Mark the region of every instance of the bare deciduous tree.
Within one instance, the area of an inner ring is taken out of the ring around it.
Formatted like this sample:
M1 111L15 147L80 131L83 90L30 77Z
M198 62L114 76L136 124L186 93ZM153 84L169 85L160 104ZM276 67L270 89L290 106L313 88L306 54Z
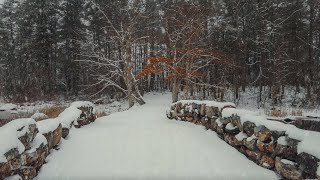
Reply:
M106 53L97 48L96 44L91 44L91 52L85 56L91 59L87 60L79 60L82 62L86 62L87 65L97 73L95 75L97 82L92 85L102 85L102 87L98 93L109 87L114 87L126 95L129 101L129 107L132 107L136 100L140 105L145 104L138 87L138 80L135 78L133 70L133 54L132 49L148 37L143 36L139 36L141 30L138 25L140 21L146 17L143 12L143 4L139 1L132 1L119 9L119 13L120 17L114 21L97 3L93 3L99 10L106 22L106 26L104 28L107 43L113 44L118 49L107 55Z

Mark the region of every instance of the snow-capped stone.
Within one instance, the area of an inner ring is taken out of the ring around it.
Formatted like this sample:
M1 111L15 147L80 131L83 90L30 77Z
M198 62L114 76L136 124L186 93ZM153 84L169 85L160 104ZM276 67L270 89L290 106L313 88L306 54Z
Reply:
M248 136L246 133L241 132L234 137L239 141L241 141L249 137Z
M289 164L294 166L297 164L295 162L285 159L281 159L281 162L285 164Z
M36 151L41 145L46 145L48 144L47 140L42 134L38 133L35 138L31 144L31 149L26 152L28 153L32 153Z
M247 138L244 142L244 147L245 145L248 149L252 150L256 150L257 146L256 148L257 140L257 139L254 135L252 136Z
M28 166L32 166L38 170L42 166L45 161L45 159L47 156L49 152L49 149L47 140L43 134L38 133L32 144L32 148L29 150L25 152L26 158L26 165Z
M37 112L37 113L34 114L30 117L33 119L37 121L39 121L44 120L49 118L46 114Z
M225 128L225 130L226 132L234 135L239 133L240 132L239 128L235 126L231 123L228 123Z
M94 107L96 106L91 102L89 101L76 101L72 103L71 103L70 107L75 107L79 109L84 108L92 108L92 113L95 113L96 111Z
M254 134L246 139L248 140L246 141L251 141L257 139L257 138Z
M41 121L37 122L37 126L39 131L39 133L44 134L49 132L53 132L56 128L57 129L60 124L60 122L61 122L59 118L51 118L53 119L48 119Z
M221 121L220 120L222 119L219 118L216 120L217 126L222 127L223 125Z
M39 133L43 134L46 138L48 143L49 149L50 149L59 144L60 141L62 136L62 126L60 122L61 122L59 118L54 118L56 119L49 119L37 122L38 127L39 129Z
M35 136L37 132L35 124L36 122L32 119L18 119L13 121L12 121L2 127L0 127L0 163L3 162L7 162L8 156L8 152L16 152L14 155L15 156L24 152L27 147L28 150L30 142L32 141ZM11 155L12 157L12 153L10 153Z
M77 125L78 123L77 119L78 120L79 119L82 112L81 110L74 106L71 106L67 108L58 116L63 128L68 128L68 130L71 126L73 124Z
M283 137L278 138L277 143L281 145L285 145L284 146L288 145L287 141L286 140L286 136L281 136Z
M239 141L236 137L230 134L224 134L224 140L229 144L232 146L236 147L236 146L240 147L239 146L243 145L243 141Z

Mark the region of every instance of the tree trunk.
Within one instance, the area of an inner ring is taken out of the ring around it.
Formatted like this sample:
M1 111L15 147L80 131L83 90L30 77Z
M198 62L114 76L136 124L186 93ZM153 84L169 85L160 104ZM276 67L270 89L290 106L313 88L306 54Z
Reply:
M312 0L310 0L310 4L309 25L309 34L308 41L309 39L308 56L308 65L307 63L308 71L307 70L308 75L307 76L308 78L306 82L307 88L307 98L310 103L311 99L312 94L311 94L312 89L313 73L313 67L312 69L313 63L313 54L312 56L313 50L313 46L312 48L313 42L313 22L314 16L313 18L314 10L314 1Z
M183 99L186 100L190 98L189 94L190 88L190 82L188 81L186 81L185 84L183 91Z
M135 99L140 105L144 105L145 103L145 101L144 101L140 92L136 83L135 83L134 87L135 87L134 95L133 93Z
M172 88L172 102L174 103L178 101L179 94L180 90L180 83L177 76L176 75L173 79ZM173 64L174 74L177 75L176 68L177 70L177 63L176 65L177 59L176 49L175 47L172 49L175 49L174 54L173 60Z
M178 101L179 91L180 90L179 83L177 78L174 78L172 86L172 102L174 103Z
M130 107L134 106L136 100L140 105L146 104L142 97L137 86L138 85L132 72L133 67L132 60L131 44L129 43L130 44L125 44L123 45L124 51L122 51L124 60L125 61L124 66L124 80L127 87L128 93L129 108L132 108ZM129 38L127 42L131 42Z

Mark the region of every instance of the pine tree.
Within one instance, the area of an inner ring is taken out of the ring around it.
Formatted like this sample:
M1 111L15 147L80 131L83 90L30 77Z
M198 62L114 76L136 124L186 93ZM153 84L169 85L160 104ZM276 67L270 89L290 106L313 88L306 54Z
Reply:
M60 48L61 50L60 61L63 69L62 70L64 77L66 89L68 92L74 95L77 95L79 91L79 86L81 85L81 81L80 76L81 68L78 61L76 60L80 60L81 50L82 43L84 39L83 32L84 34L84 25L82 21L83 17L83 13L84 1L82 0L65 0L61 3L62 13L62 21L60 33L61 38L59 42L61 44Z
M17 23L17 8L19 5L18 1L14 0L5 0L0 12L1 23L0 36L1 40L0 43L1 53L2 69L4 69L4 75L3 79L4 85L4 96L9 97L17 93L18 80L17 73L18 73L17 69L19 65L17 61L16 52L16 45Z

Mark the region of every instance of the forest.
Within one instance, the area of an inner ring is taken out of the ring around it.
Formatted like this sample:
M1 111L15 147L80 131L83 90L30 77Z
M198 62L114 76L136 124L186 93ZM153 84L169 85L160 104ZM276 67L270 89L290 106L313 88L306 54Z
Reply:
M274 106L281 106L286 96L301 95L300 102L292 101L293 106L299 104L305 107L314 107L320 103L320 1L316 0L129 0L106 1L97 0L4 0L0 6L0 96L9 101L18 102L51 99L61 96L86 96L92 98L128 98L130 107L135 103L144 104L143 94L152 91L172 91L172 101L175 102L179 99L210 99L237 102L245 92L253 92L258 107L268 103Z
M0 180L93 179L147 179L205 179L248 179L287 180L320 179L320 0L0 0Z

